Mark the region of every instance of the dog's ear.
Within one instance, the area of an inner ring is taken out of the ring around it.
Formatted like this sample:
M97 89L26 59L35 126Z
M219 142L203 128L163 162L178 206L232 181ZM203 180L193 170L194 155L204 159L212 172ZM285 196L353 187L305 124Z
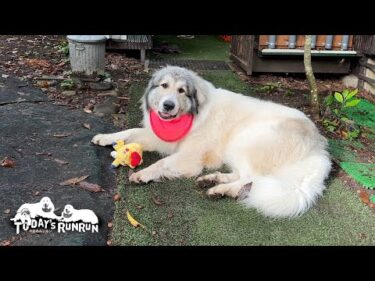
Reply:
M188 91L187 96L190 100L192 105L191 108L191 113L196 114L198 114L199 110L199 106L201 103L198 98L198 93L197 89L194 86L190 85L192 86L188 87Z
M142 100L142 102L146 109L149 110L150 108L149 99L149 95L150 91L158 86L155 81L155 74L154 74L149 81L148 86L147 86L144 94Z
M208 86L205 80L204 80L198 76L194 77L194 81L193 82L190 86L188 90L188 94L191 98L193 104L193 108L192 108L194 113L198 114L199 108L205 103L207 94L210 89L208 89Z

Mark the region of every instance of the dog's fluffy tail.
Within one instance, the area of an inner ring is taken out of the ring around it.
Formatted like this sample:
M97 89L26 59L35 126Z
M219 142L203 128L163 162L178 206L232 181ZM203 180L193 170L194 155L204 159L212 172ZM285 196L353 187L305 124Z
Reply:
M273 217L295 217L302 214L309 209L309 208L322 193L325 188L324 181L328 176L331 166L329 156L325 153L320 155L310 156L305 159L284 167L272 175L255 177L253 183L251 190L247 197L240 202L249 207L255 208L266 216Z

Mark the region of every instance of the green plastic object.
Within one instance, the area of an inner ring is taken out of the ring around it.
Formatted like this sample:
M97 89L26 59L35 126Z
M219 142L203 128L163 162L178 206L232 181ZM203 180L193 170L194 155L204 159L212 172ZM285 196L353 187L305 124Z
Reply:
M349 175L366 188L371 189L375 189L375 164L362 163L348 162L341 162L340 165Z

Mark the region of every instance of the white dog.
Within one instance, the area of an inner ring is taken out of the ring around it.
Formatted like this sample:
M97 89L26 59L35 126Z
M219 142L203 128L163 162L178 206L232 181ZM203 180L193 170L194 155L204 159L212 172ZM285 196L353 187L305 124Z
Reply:
M98 223L98 219L94 212L90 210L86 209L77 210L71 205L69 204L65 206L61 216L61 220L65 222L76 222L81 221L85 223L89 223L96 224Z
M316 200L325 188L324 182L330 171L331 163L326 149L327 141L319 132L314 123L303 113L295 109L216 88L193 72L183 68L169 66L156 72L151 79L144 95L142 108L144 113L143 128L136 128L113 134L98 134L91 141L96 144L106 146L118 140L140 143L145 151L155 151L169 155L150 166L131 175L130 181L139 183L159 180L163 178L192 177L199 175L204 168L216 169L225 164L231 169L231 174L215 173L197 178L197 183L205 187L208 183L216 185L208 190L208 195L225 195L237 198L241 192L240 200L247 206L255 208L266 216L277 217L293 217L304 213ZM245 197L242 191L245 186L250 190Z
M29 211L28 212L28 216L31 218L36 218L37 216L45 218L53 219L57 219L58 218L54 213L55 208L54 205L49 197L44 197L39 201L41 202L30 204L31 203L26 203L22 205L19 208L15 217L14 218L16 221L16 218L20 218L21 216L25 216L25 210Z
M21 223L25 225L25 224L29 226L31 225L31 220L30 213L29 209L25 208L16 213L15 217L10 220L13 221L21 221Z

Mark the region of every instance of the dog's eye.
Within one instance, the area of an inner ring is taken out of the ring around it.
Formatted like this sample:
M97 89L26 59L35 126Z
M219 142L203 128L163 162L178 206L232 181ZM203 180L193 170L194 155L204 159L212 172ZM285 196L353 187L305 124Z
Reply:
M181 88L179 88L178 91L180 93L185 93L185 89Z
M160 85L164 88L167 88L168 86L168 84L167 83L163 83Z

